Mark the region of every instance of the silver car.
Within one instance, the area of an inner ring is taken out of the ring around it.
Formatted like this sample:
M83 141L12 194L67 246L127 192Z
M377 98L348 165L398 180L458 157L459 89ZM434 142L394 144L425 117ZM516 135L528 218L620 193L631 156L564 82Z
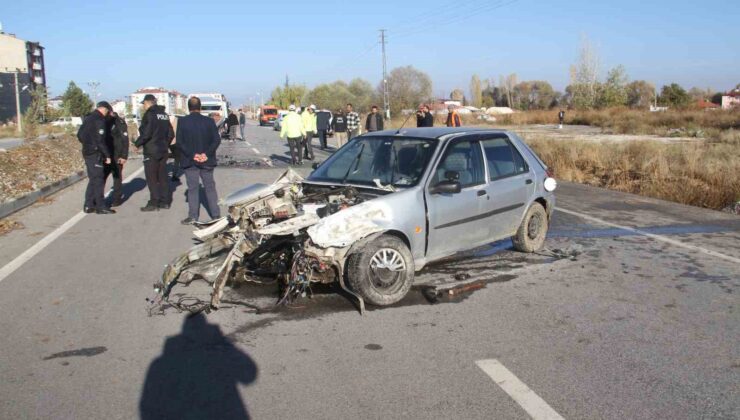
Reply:
M280 292L278 302L285 302L310 293L311 283L336 283L358 299L362 310L365 302L375 305L390 305L402 299L412 287L415 273L429 263L478 246L511 237L517 251L534 252L543 246L555 202L555 181L545 165L516 134L499 130L461 128L417 128L369 133L353 139L316 168L305 180L290 169L271 185L255 184L227 197L228 215L194 232L200 243L170 263L156 289L165 301L176 283L188 283L197 278L206 279L213 287L209 308L218 308L226 282L277 280Z

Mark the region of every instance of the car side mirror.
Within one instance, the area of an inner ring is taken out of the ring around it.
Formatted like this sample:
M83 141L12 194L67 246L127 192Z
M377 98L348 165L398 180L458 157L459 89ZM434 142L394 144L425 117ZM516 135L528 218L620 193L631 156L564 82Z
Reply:
M460 182L455 180L456 181L442 181L430 189L430 194L453 194L460 193L462 188Z
M314 169L314 170L318 168L323 162L322 162L317 161L312 163L312 169Z

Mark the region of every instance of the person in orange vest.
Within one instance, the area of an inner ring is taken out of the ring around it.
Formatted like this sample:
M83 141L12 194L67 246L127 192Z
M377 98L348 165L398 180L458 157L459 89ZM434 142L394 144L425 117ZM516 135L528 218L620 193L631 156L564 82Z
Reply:
M450 105L448 108L448 115L446 123L447 128L448 127L459 127L463 124L461 124L461 119L457 112L454 110L454 106Z

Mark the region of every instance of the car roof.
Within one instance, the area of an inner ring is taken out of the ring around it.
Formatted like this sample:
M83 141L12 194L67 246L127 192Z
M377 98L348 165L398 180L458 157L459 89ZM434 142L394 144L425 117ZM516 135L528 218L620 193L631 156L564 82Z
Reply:
M407 128L378 131L364 134L363 136L403 136L432 139L451 138L469 134L507 134L507 130L483 128L472 127L428 127L424 128Z

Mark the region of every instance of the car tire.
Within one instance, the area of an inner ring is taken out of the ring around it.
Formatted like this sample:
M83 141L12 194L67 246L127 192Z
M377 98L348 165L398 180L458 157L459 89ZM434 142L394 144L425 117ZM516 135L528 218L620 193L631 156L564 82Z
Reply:
M413 258L409 249L401 239L390 235L383 235L368 243L360 252L350 255L347 267L348 281L350 287L370 304L378 306L386 306L397 302L404 298L412 286L414 277L414 269ZM390 270L386 265L391 265Z
M546 211L540 203L535 202L530 207L526 213L516 234L512 239L515 249L522 252L532 253L539 250L543 247L547 234L549 223Z

